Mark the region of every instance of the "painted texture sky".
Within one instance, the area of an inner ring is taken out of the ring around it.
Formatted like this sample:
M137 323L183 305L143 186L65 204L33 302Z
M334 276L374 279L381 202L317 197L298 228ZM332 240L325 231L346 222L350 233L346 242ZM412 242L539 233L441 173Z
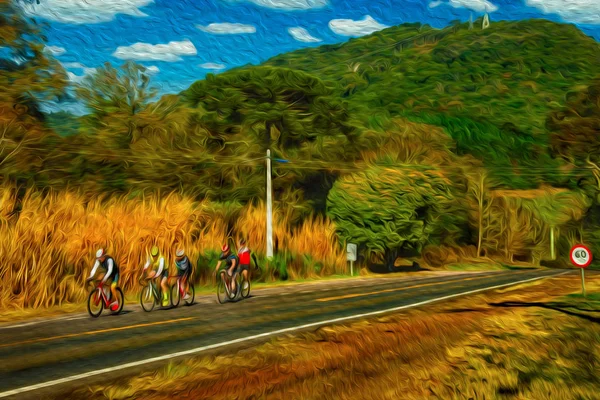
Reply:
M421 22L440 28L457 19L467 21L472 13L474 19L488 12L492 20L513 20L533 18L544 18L560 22L574 23L587 34L600 41L600 0L594 0L300 0L40 0L23 6L29 15L49 22L47 51L55 55L66 66L72 80L76 81L107 61L117 65L127 60L134 60L150 68L156 84L162 88L162 93L178 92L210 72L221 72L230 68L246 64L257 64L275 55L301 48L345 41L352 37L359 37L390 26L410 22Z

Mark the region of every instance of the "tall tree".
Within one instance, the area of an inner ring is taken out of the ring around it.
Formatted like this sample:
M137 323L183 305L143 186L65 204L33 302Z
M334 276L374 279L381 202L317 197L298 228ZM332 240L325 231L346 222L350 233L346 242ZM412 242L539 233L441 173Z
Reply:
M579 178L587 193L593 196L600 204L600 77L598 77L585 90L570 94L565 108L550 114L546 125L551 133L551 148L554 154L562 158L580 169Z
M37 171L43 170L43 165L46 155L44 139L51 134L43 125L42 102L51 100L63 94L67 82L65 72L60 63L44 53L44 43L46 39L42 33L42 27L32 20L25 17L18 3L12 0L0 0L0 172L13 177L22 176L33 177Z
M110 63L106 63L93 74L89 75L76 87L75 94L91 112L82 122L87 137L86 141L87 145L80 155L86 162L96 166L98 180L105 183L103 190L127 190L127 169L133 160L130 148L132 143L147 134L153 134L153 130L146 129L139 123L143 119L140 114L147 108L150 101L158 93L151 85L150 76L145 67L131 62L126 62L118 68L113 67Z

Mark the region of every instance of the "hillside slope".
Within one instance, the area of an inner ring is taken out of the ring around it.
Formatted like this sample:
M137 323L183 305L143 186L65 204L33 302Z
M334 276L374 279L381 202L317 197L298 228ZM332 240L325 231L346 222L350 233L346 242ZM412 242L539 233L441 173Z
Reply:
M529 20L513 22L493 22L487 30L476 28L470 31L465 23L439 30L413 24L390 28L366 37L351 40L341 46L325 46L284 54L267 61L267 65L284 66L305 71L325 80L336 82L341 95L347 97L351 105L351 111L359 112L363 109L385 111L391 115L432 113L471 118L477 121L487 121L499 126L511 122L524 132L542 133L547 112L564 105L565 93L580 88L600 73L600 44L571 25L554 23L546 20Z

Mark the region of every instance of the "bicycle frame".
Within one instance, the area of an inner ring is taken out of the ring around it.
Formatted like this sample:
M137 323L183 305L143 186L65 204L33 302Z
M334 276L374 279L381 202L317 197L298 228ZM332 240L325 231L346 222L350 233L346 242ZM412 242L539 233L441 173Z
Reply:
M100 296L97 296L95 300L95 305L97 305L102 301L105 307L109 307L109 300L106 296L103 289L104 285L101 281L96 287L100 294Z
M149 280L149 284L151 288L152 292L152 295L157 303L158 302L160 301L160 294L159 290L160 290L157 286L155 282L156 277Z

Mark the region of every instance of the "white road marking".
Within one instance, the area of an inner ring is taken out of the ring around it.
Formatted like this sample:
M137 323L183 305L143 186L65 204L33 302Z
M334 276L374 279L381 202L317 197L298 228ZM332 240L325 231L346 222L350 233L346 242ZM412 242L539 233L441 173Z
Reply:
M86 318L87 315L83 315L79 314L74 315L70 315L40 320L24 323L4 326L0 326L0 330L7 329L22 327L40 324L45 323L50 323L67 320L79 319Z
M567 274L572 271L567 271L562 273L543 276L474 290L441 297L407 305L382 310L359 314L287 328L281 329L210 345L203 346L188 350L146 359L76 375L7 391L0 393L0 398L70 382L90 377L134 367L184 356L248 341L319 326L333 324L354 319L368 317L425 305L431 303L485 291L487 291L509 286Z
M293 290L295 286L302 286L321 285L329 283L343 283L338 287L322 289L318 292L345 289L351 289L363 287L365 285L344 286L344 282L365 282L377 284L385 284L391 281L401 282L408 281L417 281L436 278L436 275L415 278L403 277L380 278L366 279L344 278L344 279L328 281L320 281L297 285L289 285L289 288ZM87 314L77 314L45 319L12 325L0 326L0 330L16 328L46 323L51 323L66 320L74 320L87 318ZM281 287L262 288L254 291L260 293L266 290L267 294L252 296L265 298L291 295L301 293L313 293L315 290L294 291L290 291L283 293L269 293L274 290L287 288L283 286ZM452 272L452 271L447 274L437 273L441 275L451 275L460 276L461 274L482 273L487 273L491 275L497 273L507 271L478 271ZM207 304L216 303L208 299L208 295L200 295L194 303ZM134 310L128 310L129 313L137 312Z

